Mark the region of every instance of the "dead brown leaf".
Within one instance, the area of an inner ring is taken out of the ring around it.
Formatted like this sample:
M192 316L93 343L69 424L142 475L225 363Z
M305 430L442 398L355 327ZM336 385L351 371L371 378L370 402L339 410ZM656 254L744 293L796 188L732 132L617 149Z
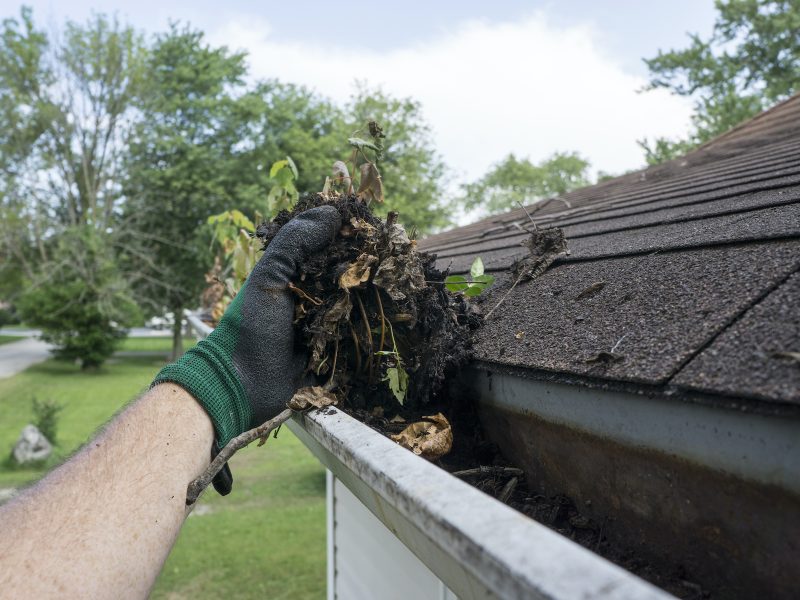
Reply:
M313 407L320 408L331 405L335 405L337 402L335 395L319 386L311 386L298 389L287 404L287 407L296 411L302 411Z
M351 263L345 272L340 276L339 283L340 287L348 292L350 288L356 287L366 282L369 278L371 272L370 267L378 261L377 257L364 253L359 256L355 262Z
M451 451L453 439L451 426L442 413L431 416L425 416L422 421L414 422L397 435L392 435L391 439L415 454L432 461L440 458Z
M382 180L381 176L376 166L372 163L367 162L361 165L360 169L361 177L360 183L357 194L360 198L380 203L384 203L384 194Z

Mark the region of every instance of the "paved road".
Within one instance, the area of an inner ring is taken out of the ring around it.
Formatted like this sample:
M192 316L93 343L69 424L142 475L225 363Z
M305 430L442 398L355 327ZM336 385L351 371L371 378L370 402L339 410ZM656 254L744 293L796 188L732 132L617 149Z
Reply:
M49 350L51 346L47 343L32 337L24 337L17 341L0 345L0 379L10 377L36 363L42 362L51 356Z
M50 344L35 338L41 333L37 330L0 329L0 335L8 335L19 336L21 340L0 345L0 379L10 377L37 363L42 362L50 357ZM167 330L155 330L147 328L131 328L129 337L170 337L171 333Z
M171 329L158 330L144 327L134 327L129 330L129 337L139 338L144 337L171 337ZM0 328L0 335L27 337L37 337L41 332L35 329L16 329L10 328L8 329Z

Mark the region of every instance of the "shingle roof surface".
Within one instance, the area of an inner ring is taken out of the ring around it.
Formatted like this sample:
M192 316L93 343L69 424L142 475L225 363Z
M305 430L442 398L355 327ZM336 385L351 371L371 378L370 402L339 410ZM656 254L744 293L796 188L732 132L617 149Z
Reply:
M557 260L544 275L513 290L476 337L476 358L485 362L611 380L670 386L716 394L800 405L800 366L775 352L800 352L800 275L791 276L800 269L800 96L796 96L682 158L527 207L539 227L563 227L571 254ZM530 220L521 208L422 240L419 248L438 254L438 267L464 273L476 255L482 258L488 270L503 273L528 252L519 244L529 236ZM499 284L482 302L491 307L508 288ZM615 347L616 359L591 360ZM600 282L593 293L577 297Z

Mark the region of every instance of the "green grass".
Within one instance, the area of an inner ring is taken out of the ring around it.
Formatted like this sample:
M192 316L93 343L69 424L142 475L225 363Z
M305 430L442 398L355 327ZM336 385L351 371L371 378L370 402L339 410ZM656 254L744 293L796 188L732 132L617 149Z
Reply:
M26 338L21 336L1 335L0 336L0 345L22 340Z
M171 337L161 337L131 338L130 337L123 340L119 348L120 351L157 352L170 353L172 346L172 341ZM184 350L194 344L194 340L184 338L183 345Z
M251 447L237 454L231 462L234 475L234 491L224 499L211 490L198 502L198 514L189 518L153 592L153 598L323 598L325 591L325 534L324 471L308 450L284 427L277 439L270 439L264 448ZM32 417L31 402L33 397L53 399L65 405L59 424L59 447L53 463L69 455L120 408L146 388L164 361L157 355L113 358L97 372L82 372L73 365L52 360L36 365L13 377L0 381L0 453L9 452L21 429ZM0 469L0 487L16 487L37 480L44 472L41 468L11 469L3 465ZM122 350L169 352L170 339L140 338L126 341Z

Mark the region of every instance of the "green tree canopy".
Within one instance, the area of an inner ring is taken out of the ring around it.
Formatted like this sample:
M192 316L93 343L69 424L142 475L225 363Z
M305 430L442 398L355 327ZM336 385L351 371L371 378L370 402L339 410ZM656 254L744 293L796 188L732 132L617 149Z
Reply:
M133 313L109 311L109 305L124 306L127 293L125 281L113 275L114 254L108 233L115 226L121 198L119 172L126 133L133 117L133 105L141 86L144 49L141 37L132 29L98 14L84 24L67 22L60 36L52 41L34 23L32 10L22 7L19 19L5 19L0 30L0 233L0 268L4 298L20 301L31 323L42 326L48 339L56 343L61 356L81 359L85 365L99 364L108 354ZM80 259L84 262L65 265L65 261Z
M479 180L463 186L463 202L466 209L481 209L491 214L496 213L521 204L526 205L541 199L558 196L575 189L586 186L590 183L588 174L589 162L573 152L557 153L537 164L533 164L528 158L518 159L514 154L510 154L500 162L495 165Z
M382 177L386 201L383 205L372 205L378 214L385 214L389 211L397 211L403 224L410 230L415 229L420 233L427 233L443 227L449 224L449 207L445 200L444 185L445 166L435 148L429 127L423 117L420 103L410 98L395 98L378 89L370 89L360 84L344 111L346 118L338 136L340 155L334 159L343 159L350 155L350 149L346 144L347 138L355 134L365 138L365 133L355 133L365 128L368 121L375 120L381 125L386 136L382 159L378 164ZM331 174L329 164L324 175Z
M230 207L248 207L258 194L243 173L251 169L256 172L256 164L240 160L249 150L245 132L255 104L245 93L242 79L245 72L244 55L206 44L203 33L173 24L169 31L156 37L147 64L147 83L140 106L141 116L130 139L127 167L125 222L124 236L130 276L135 280L139 298L153 306L166 307L175 314L174 355L180 351L181 317L183 309L195 306L204 283L203 274L212 264L205 224L208 217Z
M650 71L649 89L666 88L677 94L695 99L694 130L687 140L656 139L652 143L646 140L641 141L648 163L653 164L674 158L743 122L777 102L789 97L800 89L800 3L796 0L716 0L718 13L712 35L706 39L696 34L690 36L690 45L684 49L658 53L656 57L644 60Z

